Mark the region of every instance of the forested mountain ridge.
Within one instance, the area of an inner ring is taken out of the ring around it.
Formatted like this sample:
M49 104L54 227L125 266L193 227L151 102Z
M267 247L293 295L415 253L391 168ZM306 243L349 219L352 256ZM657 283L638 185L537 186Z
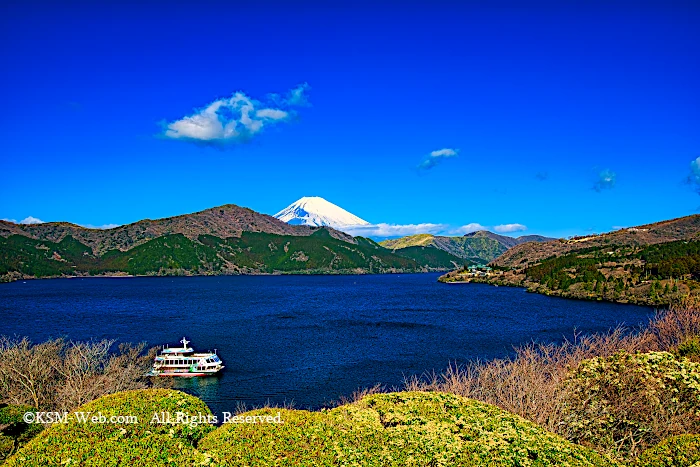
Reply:
M0 236L5 237L15 234L37 239L58 242L69 236L88 246L94 254L99 255L109 250L116 249L124 251L161 236L171 234L181 234L190 239L197 239L199 235L214 235L221 238L240 237L242 232L262 232L280 235L307 236L311 235L318 228L299 225L290 225L267 215L256 212L250 209L231 204L228 204L193 213L154 220L147 219L109 229L93 229L66 222L55 222L26 225L0 221ZM345 241L353 242L352 236L329 228L332 236Z
M27 278L97 275L180 275L310 273L369 273L443 271L456 268L465 263L463 259L434 248L418 248L397 252L386 249L372 240L351 236L327 227L296 226L236 205L227 205L191 214L156 220L145 220L108 230L90 229L67 223L53 223L21 225L3 221L0 225L0 280L6 281Z
M585 248L602 247L606 245L631 246L641 246L680 240L692 240L700 238L700 215L694 215L635 227L619 229L608 233L555 240L543 243L529 243L516 246L496 259L493 264L500 267L516 267L530 265L549 257L562 255Z

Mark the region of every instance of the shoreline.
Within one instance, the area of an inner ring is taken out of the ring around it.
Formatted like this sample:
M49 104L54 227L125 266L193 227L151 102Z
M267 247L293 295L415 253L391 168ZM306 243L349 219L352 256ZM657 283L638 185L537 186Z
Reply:
M447 269L431 269L429 270L394 270L378 272L373 272L362 270L315 271L296 271L286 272L276 271L271 273L263 272L249 272L233 273L227 272L203 274L118 274L74 275L69 276L65 275L39 277L29 276L14 277L9 280L5 280L5 276L0 280L0 284L7 284L22 281L30 281L64 279L107 278L137 278L190 277L231 276L346 276L385 275L408 274L430 274L445 273Z
M651 304L639 302L622 301L618 301L600 297L591 298L571 296L549 293L538 292L523 285L507 284L494 284L486 282L458 281L451 281L447 282L439 281L442 283L447 285L454 284L462 284L466 285L471 284L476 284L494 287L505 287L522 289L524 292L534 294L545 296L551 298L557 298L566 300L592 302L599 302L612 303L618 305L627 305L654 308L655 310L666 309L674 303L660 304Z
M549 297L555 297L572 300L591 301L595 301L613 303L623 305L645 306L655 308L667 308L675 303L687 298L690 294L680 295L674 300L653 303L648 300L641 299L637 300L630 300L631 296L624 299L619 299L592 294L586 296L582 296L555 290L546 289L540 284L530 285L523 283L518 284L505 281L500 281L496 279L474 278L467 280L445 280L450 278L449 273L439 276L438 281L444 284L481 284L498 287L498 286L520 288L524 289L528 293L532 293L542 295Z

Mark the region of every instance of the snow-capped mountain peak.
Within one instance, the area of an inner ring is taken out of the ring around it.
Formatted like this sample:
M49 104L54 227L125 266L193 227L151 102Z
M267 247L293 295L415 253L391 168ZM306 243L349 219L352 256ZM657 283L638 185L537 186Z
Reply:
M366 225L370 223L356 216L336 205L327 201L320 197L303 197L290 205L286 208L274 215L274 217L287 223L296 225L327 226L338 228L353 225Z

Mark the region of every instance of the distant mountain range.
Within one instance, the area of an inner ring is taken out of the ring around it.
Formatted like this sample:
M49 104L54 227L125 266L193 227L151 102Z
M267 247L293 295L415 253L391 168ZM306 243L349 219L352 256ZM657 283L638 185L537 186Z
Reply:
M516 238L500 235L485 230L471 233L458 237L440 236L429 234L419 234L378 242L384 247L399 253L403 249L418 247L422 248L431 247L443 251L468 262L484 264L495 259L513 246L528 242L541 242L553 239L534 235ZM303 197L273 216L292 225L326 226L341 230L349 226L370 225L367 221L320 197Z
M565 297L602 300L649 305L666 305L692 293L698 293L698 282L700 278L700 214L619 230L608 233L557 240L541 243L524 243L507 250L489 264L494 270L488 274L473 274L463 269L451 272L440 279L445 282L481 282L525 287L534 292Z
M428 234L421 234L382 241L381 245L394 251L399 251L404 248L417 246L432 247L445 251L460 258L483 264L487 263L497 258L511 248L517 245L529 242L546 242L554 239L536 235L524 236L516 238L500 235L487 231L478 231L457 237L439 236Z
M10 222L0 221L0 236L5 237L15 234L59 243L65 236L70 236L89 247L95 255L101 255L113 249L124 251L140 245L150 240L166 235L181 234L192 240L196 240L199 235L212 235L221 238L240 237L243 232L261 232L278 235L309 236L316 230L308 226L286 224L268 215L261 214L250 209L229 204L193 213L155 220L147 219L109 229L91 229L65 222L55 222L36 224L15 224ZM352 242L352 236L329 228L330 235L337 239Z
M23 278L94 275L272 274L277 273L359 273L416 272L453 269L465 263L463 259L438 249L418 247L392 251L366 238L350 236L332 228L288 224L273 217L234 205L226 205L191 214L155 220L149 219L107 230L89 229L65 222L22 225L0 220L0 279L5 281Z

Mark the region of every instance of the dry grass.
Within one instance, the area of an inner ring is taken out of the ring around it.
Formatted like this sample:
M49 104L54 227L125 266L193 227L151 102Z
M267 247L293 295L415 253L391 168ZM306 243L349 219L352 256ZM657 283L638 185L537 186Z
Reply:
M263 404L247 404L243 401L237 401L233 410L230 416L238 416L245 413L258 410L268 410L275 409L292 411L293 410L301 410L296 406L294 401L285 401L282 403L273 403L268 400Z
M700 336L700 297L696 296L691 296L682 300L682 302L671 307L670 310L659 313L651 322L647 328L636 338L640 341L640 345L646 345L649 351L656 350L667 351L671 351L687 340Z
M405 381L406 391L439 391L457 394L492 404L519 415L565 437L569 435L565 418L566 394L563 381L582 361L596 357L608 357L621 350L628 352L673 351L683 342L695 336L700 336L700 299L688 298L682 302L656 315L645 329L635 331L619 328L605 334L579 336L560 345L549 344L531 344L518 348L514 357L483 362L471 362L464 365L453 364L442 374L433 374L410 378Z
M626 335L623 329L619 328L610 333L576 337L575 341L567 341L560 345L550 344L531 344L518 348L514 357L483 362L478 361L462 365L453 364L443 374L420 378L413 378L406 381L406 390L432 390L453 393L492 404L519 415L540 425L554 432L560 432L562 417L562 395L558 389L571 368L588 358L611 355L621 349L632 351L640 350L637 340Z

